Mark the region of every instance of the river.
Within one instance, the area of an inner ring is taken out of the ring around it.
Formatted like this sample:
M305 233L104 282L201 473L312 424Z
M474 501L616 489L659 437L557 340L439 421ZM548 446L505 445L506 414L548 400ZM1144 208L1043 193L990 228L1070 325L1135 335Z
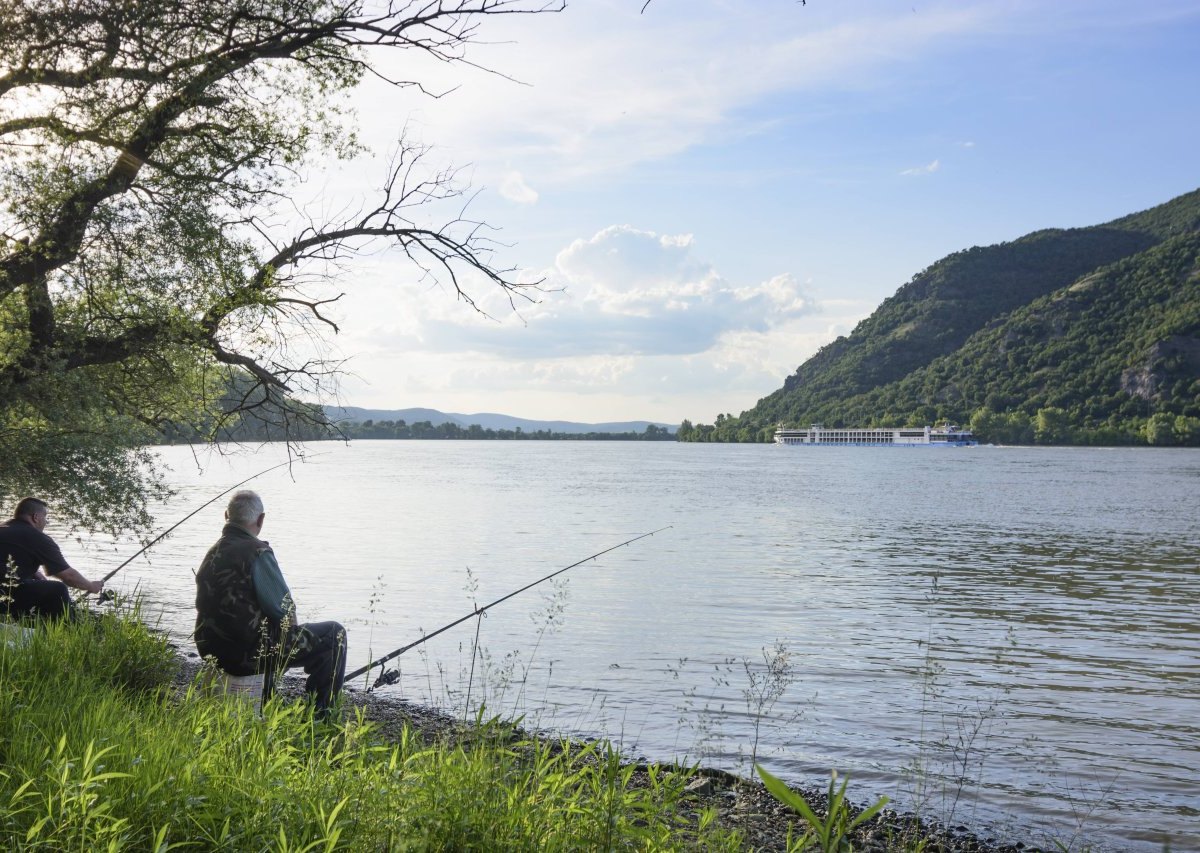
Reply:
M351 632L350 668L421 636L531 581L640 534L667 528L584 564L401 656L401 684L383 689L459 711L468 700L550 730L608 737L632 754L663 760L686 759L749 774L751 756L785 779L819 785L833 767L850 777L850 796L861 802L886 793L899 806L1004 839L1098 850L1198 850L1200 803L1200 451L1156 449L979 448L820 448L627 442L365 441L308 445L309 460L253 481L267 503L266 529L306 620L339 619ZM147 612L189 646L194 568L219 531L224 500L216 502L119 574L111 585L143 595ZM178 494L156 514L164 528L235 482L285 458L282 446L268 445L249 453L219 457L181 447L159 449ZM63 546L87 574L98 577L136 548L93 540Z

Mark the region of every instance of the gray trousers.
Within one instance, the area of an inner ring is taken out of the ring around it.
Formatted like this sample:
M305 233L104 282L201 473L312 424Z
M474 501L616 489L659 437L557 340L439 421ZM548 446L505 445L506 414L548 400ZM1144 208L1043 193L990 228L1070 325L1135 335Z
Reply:
M284 668L303 668L307 676L305 689L313 699L317 713L324 713L342 689L346 666L346 631L340 623L332 621L300 624L289 630L285 645ZM264 702L273 689L275 672L272 665L265 673L264 686Z

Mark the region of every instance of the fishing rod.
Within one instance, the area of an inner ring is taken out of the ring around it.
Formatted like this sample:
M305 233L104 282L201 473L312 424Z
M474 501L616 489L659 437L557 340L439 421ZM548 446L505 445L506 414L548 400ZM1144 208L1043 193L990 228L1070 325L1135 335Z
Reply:
M105 583L126 566L191 518L210 505L225 495L234 490L269 472L294 463L296 459L288 459L287 461L274 465L257 473L230 487L195 509L179 521L153 539L142 548L102 578L100 583ZM325 454L324 453L312 454L308 458Z
M576 562L530 583L434 631L377 659L345 676L345 681L350 681L376 667L384 664L409 650L470 619L481 615L488 610L529 589L555 577L569 570L617 549L670 528L671 524L658 529L632 538ZM395 683L400 675L396 670L389 672L385 670L377 679L373 687Z

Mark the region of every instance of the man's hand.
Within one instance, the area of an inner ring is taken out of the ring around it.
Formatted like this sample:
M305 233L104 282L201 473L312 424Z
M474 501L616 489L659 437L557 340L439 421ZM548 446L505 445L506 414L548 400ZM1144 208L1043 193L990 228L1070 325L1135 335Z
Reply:
M80 573L72 568L67 568L59 572L55 577L68 586L91 594L99 594L104 588L104 581L90 581Z

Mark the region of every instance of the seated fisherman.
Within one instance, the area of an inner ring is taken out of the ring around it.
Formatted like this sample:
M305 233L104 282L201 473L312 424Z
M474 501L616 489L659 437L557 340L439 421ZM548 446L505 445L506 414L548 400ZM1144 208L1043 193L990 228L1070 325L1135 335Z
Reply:
M21 617L75 618L75 610L67 587L94 594L102 593L104 581L90 581L67 563L57 543L44 532L49 516L48 504L39 498L27 497L18 502L12 519L0 525L0 613Z
M197 586L195 640L200 656L214 658L225 672L237 676L264 674L267 692L280 668L302 667L308 676L306 686L319 715L325 715L343 685L346 662L346 634L342 625L333 621L298 624L291 594L268 542L258 538L265 521L264 505L257 492L242 490L230 499L221 536L207 553L196 575Z

